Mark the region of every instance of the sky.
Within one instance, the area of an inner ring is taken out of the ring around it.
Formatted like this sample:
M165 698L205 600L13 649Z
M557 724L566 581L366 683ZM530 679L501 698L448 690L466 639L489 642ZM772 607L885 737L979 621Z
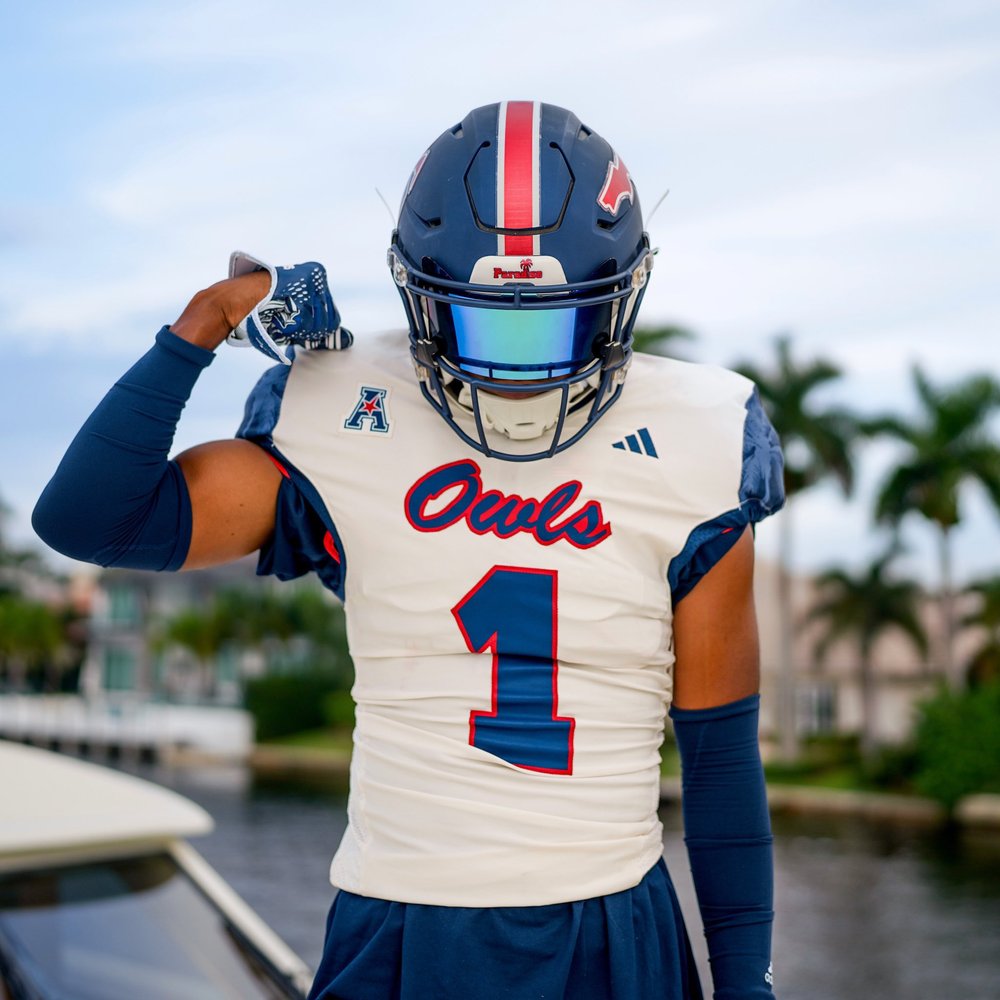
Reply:
M378 194L395 207L414 163L433 138L475 106L503 99L538 99L570 108L616 147L636 183L658 258L640 321L689 325L699 336L684 352L693 360L729 365L745 359L767 366L778 334L791 333L797 357L828 357L845 373L819 397L866 412L915 413L910 369L918 363L938 385L984 370L1000 376L1000 3L963 0L820 4L795 0L709 0L696 4L635 0L627 5L592 2L365 4L225 2L57 2L8 5L0 38L0 90L4 95L4 139L0 167L0 496L10 509L4 531L15 544L31 543L30 510L70 439L98 399L198 289L224 276L230 251L239 248L278 263L323 260L344 321L357 335L404 323L384 261L393 219ZM834 564L860 565L886 543L868 516L872 493L896 454L889 445L872 445L859 456L859 491L848 503L830 486L801 496L794 512L795 567L808 572ZM254 352L224 349L194 391L176 439L177 448L233 434L247 392L268 362ZM955 560L960 580L999 571L1000 517L974 489L964 499ZM907 524L902 568L934 581L934 538L926 525ZM776 533L765 524L757 537L764 554L774 554Z

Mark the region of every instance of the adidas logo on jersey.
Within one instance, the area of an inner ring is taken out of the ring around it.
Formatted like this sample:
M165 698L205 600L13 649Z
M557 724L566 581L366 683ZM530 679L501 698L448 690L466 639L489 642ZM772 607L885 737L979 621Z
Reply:
M647 428L639 428L636 433L626 435L624 439L614 442L612 447L619 450L627 450L633 453L646 455L655 458L659 457Z

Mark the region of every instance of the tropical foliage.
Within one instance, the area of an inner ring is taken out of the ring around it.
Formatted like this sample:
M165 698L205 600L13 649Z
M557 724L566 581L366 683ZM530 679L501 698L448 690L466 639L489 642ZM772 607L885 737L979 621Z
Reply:
M863 721L861 743L862 756L867 760L872 759L878 746L877 723L877 690L873 664L873 652L878 641L890 630L900 630L924 657L927 651L927 639L919 618L920 588L912 581L891 579L888 568L896 553L891 550L876 559L866 568L855 574L839 568L829 569L817 577L818 598L806 619L819 623L822 629L814 651L818 661L823 663L831 646L840 641L849 641L856 651L861 685Z
M993 680L1000 680L1000 576L973 582L965 592L978 597L978 607L964 616L959 624L964 628L977 630L983 637L982 644L971 656L967 669L967 682L974 686Z
M965 691L942 689L936 697L921 706L915 736L917 761L915 783L918 790L952 809L964 795L983 792L1000 793L1000 681L993 681Z
M639 352L678 358L682 357L683 352L678 350L678 344L683 343L690 343L697 339L697 335L689 328L677 325L663 325L654 327L636 327L633 331L633 349Z
M188 608L162 624L158 640L160 649L178 648L187 651L199 670L201 693L208 696L212 695L214 662L225 650L262 652L270 670L297 675L316 674L326 678L326 689L342 689L350 684L352 668L347 646L343 608L315 586L284 587L281 591L261 587L221 591L205 609Z
M785 457L784 472L786 507L780 518L778 604L781 639L779 662L780 681L778 715L781 758L786 761L794 760L799 754L795 668L792 651L793 634L795 627L790 578L793 542L791 526L792 508L795 495L829 477L835 478L846 495L852 490L854 477L852 446L857 434L857 421L842 408L820 406L814 402L817 390L842 376L839 368L823 358L801 363L792 357L790 338L781 336L775 343L776 357L773 365L765 369L746 361L735 367L755 383L766 411L781 440Z
M875 517L897 527L909 513L917 513L935 525L938 531L942 620L942 666L946 677L954 683L957 679L953 652L955 631L952 532L960 521L964 487L978 482L1000 514L1000 445L991 434L990 419L1000 405L1000 383L986 375L973 375L950 386L938 387L917 366L912 374L921 412L912 423L890 414L865 422L868 433L887 435L903 444L903 456L881 484L875 502Z
M71 607L51 605L28 597L23 593L25 580L52 580L55 576L46 566L40 553L33 549L16 549L5 544L2 527L9 508L0 499L0 685L7 690L19 691L28 688L58 690L65 674L73 667L78 666L82 655L82 635L78 625L78 616Z
M52 665L63 657L67 645L62 621L59 614L45 605L14 594L0 594L0 662L7 688L18 691L25 687L29 673Z
M256 739L260 741L271 740L294 733L321 728L331 723L334 709L342 707L345 693L338 685L337 679L328 672L311 670L295 673L268 675L248 681L245 688L244 705L254 718ZM354 716L348 712L336 720L346 727L351 725Z
M858 420L841 407L822 406L816 402L817 390L843 376L840 368L825 359L798 362L792 355L790 338L784 335L775 341L776 358L773 365L766 369L748 362L739 363L735 368L756 384L766 411L781 439L785 455L785 494L790 497L830 477L839 483L845 495L852 491L854 478L852 448L858 434Z

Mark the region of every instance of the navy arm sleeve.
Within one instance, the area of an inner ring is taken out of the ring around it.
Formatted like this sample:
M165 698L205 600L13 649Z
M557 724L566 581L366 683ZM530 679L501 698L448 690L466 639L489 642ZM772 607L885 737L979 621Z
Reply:
M687 851L707 942L714 986L714 1000L773 1000L770 951L773 916L773 873L772 840L763 771L758 748L759 694L723 706L699 710L670 709L682 765L682 805Z
M191 503L181 468L168 457L179 417L201 371L213 360L213 353L181 339L164 327L157 334L154 346L113 386L79 431L35 507L31 521L36 532L51 547L73 558L102 565L155 570L178 570L183 563L190 545L192 522Z

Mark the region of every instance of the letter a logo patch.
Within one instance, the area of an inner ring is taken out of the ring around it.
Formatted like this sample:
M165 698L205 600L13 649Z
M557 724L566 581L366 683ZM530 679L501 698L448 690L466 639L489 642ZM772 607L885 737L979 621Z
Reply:
M359 398L350 415L344 422L344 428L348 430L365 431L386 434L390 431L390 421L387 404L388 388L361 386Z

